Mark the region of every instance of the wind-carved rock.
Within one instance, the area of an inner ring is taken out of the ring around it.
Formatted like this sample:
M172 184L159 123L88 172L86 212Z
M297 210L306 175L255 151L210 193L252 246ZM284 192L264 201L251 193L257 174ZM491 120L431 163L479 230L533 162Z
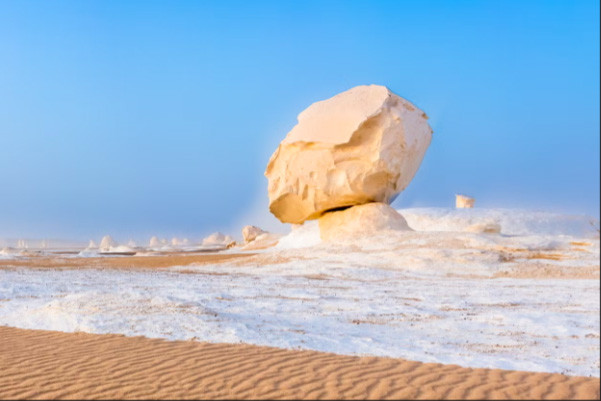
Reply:
M268 190L271 212L282 222L300 224L307 220L319 218L324 213L341 208L373 202L390 203L405 189L415 174L431 141L432 130L427 122L428 117L414 105L391 92L384 86L371 85L356 87L323 101L316 102L298 115L298 123L288 134L270 159L265 174L268 179Z

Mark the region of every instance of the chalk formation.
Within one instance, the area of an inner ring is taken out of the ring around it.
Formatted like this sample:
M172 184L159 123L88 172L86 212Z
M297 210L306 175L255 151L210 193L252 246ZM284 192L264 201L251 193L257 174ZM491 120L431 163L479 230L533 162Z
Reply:
M476 199L465 195L457 194L456 195L456 208L473 208L474 206L475 200Z
M269 209L281 222L301 224L307 220L319 219L322 239L333 239L344 233L350 235L354 232L364 234L373 230L390 229L408 229L406 222L389 204L405 189L415 174L431 141L432 130L427 122L426 114L406 100L394 94L384 86L371 85L356 87L323 101L316 102L298 115L298 123L289 133L272 156L264 173L268 180ZM368 203L376 203L368 207L356 208Z

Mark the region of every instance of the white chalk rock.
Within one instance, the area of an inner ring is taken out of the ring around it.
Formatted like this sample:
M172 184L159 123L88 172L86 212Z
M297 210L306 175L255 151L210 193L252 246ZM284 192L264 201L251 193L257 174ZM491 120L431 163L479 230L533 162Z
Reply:
M149 242L149 247L152 248L156 248L161 246L160 240L156 236L152 236Z
M111 247L116 247L118 244L114 241L110 235L107 235L103 237L99 246L100 251L109 251Z
M283 235L266 232L262 232L264 233L258 235L254 240L246 244L241 250L256 250L269 248L277 245L282 236Z
M474 206L475 200L476 199L465 195L457 194L456 195L456 208L473 208Z
M258 227L250 225L248 225L242 228L242 234L245 244L247 244L253 241L260 235L265 233L267 232Z
M282 222L299 224L311 219L315 219L328 210L373 202L391 203L399 193L405 189L415 174L431 141L432 130L428 124L426 114L406 100L392 93L385 86L371 85L356 87L323 101L316 102L298 115L298 123L288 134L270 159L265 174L268 179L268 190L271 212Z
M219 232L216 232L203 239L202 244L204 246L219 246L230 247L236 244L235 240L229 235L225 235Z
M326 213L319 218L319 224L320 236L323 241L329 241L345 239L368 236L390 230L399 231L412 231L406 221L398 212L388 205L383 203L369 203L362 205L354 206L343 210L330 212Z

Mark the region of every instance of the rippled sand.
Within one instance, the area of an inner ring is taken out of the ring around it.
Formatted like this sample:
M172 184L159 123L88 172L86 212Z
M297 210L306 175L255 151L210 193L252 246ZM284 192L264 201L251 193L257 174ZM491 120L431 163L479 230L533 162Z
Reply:
M164 399L225 398L314 399L342 398L349 399L496 399L502 398L555 399L599 399L599 378L572 377L556 374L465 368L454 365L429 364L389 358L344 356L310 351L295 351L246 345L209 344L190 341L167 341L147 338L28 330L0 327L0 398L39 399L59 398L63 399L90 398Z

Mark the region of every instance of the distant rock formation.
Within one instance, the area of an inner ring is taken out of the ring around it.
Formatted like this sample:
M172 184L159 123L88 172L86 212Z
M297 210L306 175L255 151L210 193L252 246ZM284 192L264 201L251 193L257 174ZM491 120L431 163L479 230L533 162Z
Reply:
M384 203L370 203L352 207L343 210L326 213L319 220L320 235L322 240L327 241L346 239L361 236L368 236L380 232L391 230L412 231L405 220L398 212L388 205Z
M228 248L234 246L236 243L234 239L229 235L225 235L219 232L216 232L203 239L202 244L204 246L223 246Z
M473 208L474 206L475 200L476 199L465 195L457 194L456 195L456 208Z
M263 232L256 237L251 241L241 248L244 250L256 250L269 248L277 245L279 241L282 237L282 235L267 232Z
M149 247L152 248L157 248L163 246L158 238L159 237L154 236L150 239L149 243Z
M267 232L258 227L250 225L246 226L242 228L242 234L245 245L253 241L260 235L265 233Z
M107 235L103 237L99 246L100 251L109 251L112 247L116 247L118 245L117 244L110 235Z
M371 85L356 87L323 101L316 102L298 115L298 123L288 134L271 157L265 172L268 182L269 206L272 213L282 222L299 224L307 220L319 218L322 214L335 209L374 202L390 203L405 189L415 174L431 141L432 131L428 123L426 114L408 101L394 94L384 86Z

